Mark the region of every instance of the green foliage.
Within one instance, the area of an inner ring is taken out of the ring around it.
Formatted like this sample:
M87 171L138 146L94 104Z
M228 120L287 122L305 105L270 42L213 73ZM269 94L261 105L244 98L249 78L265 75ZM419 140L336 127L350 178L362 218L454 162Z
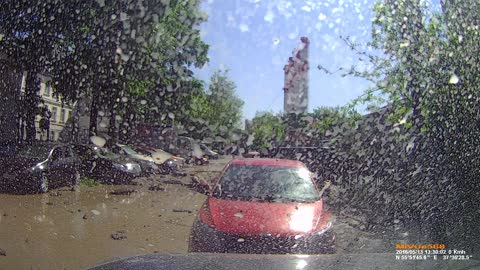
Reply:
M132 80L127 82L127 88L129 93L134 96L139 97L145 97L150 88L155 84L151 81L141 80Z
M180 90L187 88L193 78L191 68L203 66L208 60L208 45L201 40L198 25L207 19L199 10L200 1L164 1L160 2L156 0L84 1L77 0L69 1L48 0L40 2L9 0L3 2L0 8L0 26L1 30L0 49L5 57L13 59L17 64L19 70L29 71L29 80L33 80L38 72L46 72L51 76L54 92L66 102L75 102L80 95L91 96L91 128L96 129L96 119L99 111L111 112L110 127L111 133L120 133L116 128L119 118L122 126L135 127L135 121L163 121L169 112L180 118L183 111L180 107L188 97L188 93L177 94ZM27 91L28 95L34 95L33 91ZM122 102L122 98L127 98L128 102ZM36 104L31 103L29 107L34 108ZM32 96L25 100L33 100Z
M271 112L257 112L255 117L251 120L251 124L248 128L247 132L254 136L253 144L254 148L260 151L266 150L272 147L272 143L277 144L281 142L284 138L285 132L285 128L284 123L280 115L276 115Z
M235 128L239 128L241 123L242 113L242 108L245 102L239 98L236 93L236 85L229 77L228 71L220 71L220 70L213 73L211 77L207 94L208 100L207 120L209 124L215 127L215 134L230 136Z
M97 186L101 184L102 183L98 180L93 178L85 177L81 179L80 180L79 184L84 186L91 187Z
M385 99L386 107L382 113L365 117L362 123L364 130L362 134L358 130L347 135L342 135L346 160L356 156L368 154L371 172L368 176L382 184L380 175L384 170L376 170L372 163L382 167L390 166L396 174L383 184L377 185L370 196L381 202L399 198L394 201L396 206L391 211L397 215L414 219L434 221L429 228L432 235L446 239L444 228L448 226L459 235L480 235L474 220L478 217L473 206L479 203L478 194L471 191L480 188L474 180L479 177L480 157L478 151L480 133L478 129L480 123L479 55L480 34L478 27L480 12L480 2L472 0L458 1L448 0L440 1L441 11L432 11L419 0L401 0L397 1L378 1L374 8L371 47L377 50L377 54L369 54L346 39L351 48L372 65L374 69L366 73L354 68L344 74L361 77L373 82L375 90L367 89L365 96L354 101L368 105L376 99ZM363 143L353 144L352 140L363 139ZM436 197L435 201L424 200L429 197ZM336 136L344 129L339 128ZM451 241L465 241L450 238ZM353 172L363 173L353 168ZM418 202L411 206L412 201Z
M234 130L240 127L240 123L242 112L243 101L236 96L236 85L228 76L228 71L215 71L211 78L208 91L205 90L204 82L196 79L190 80L184 83L184 86L179 93L181 101L179 108L180 112L178 117L179 123L185 130L188 135L197 139L212 139L217 136L228 138L232 135Z
M346 123L353 125L360 119L360 114L356 112L356 110L347 106L342 107L338 106L336 107L319 107L313 110L312 115L314 119L312 125L315 130L321 134L323 134L328 130L332 129L334 126L339 125Z
M145 42L141 43L146 54L146 63L145 70L132 66L129 72L132 78L141 78L141 84L136 83L136 87L128 89L128 95L132 96L133 108L123 108L124 119L133 119L127 114L133 114L138 121L153 123L165 128L178 124L188 125L190 116L189 105L192 101L193 97L204 91L204 86L202 81L193 78L192 66L199 67L204 65L208 60L208 46L200 38L200 32L197 26L206 19L205 15L199 12L199 1L171 1L167 7L163 16L159 16L150 29L143 36ZM131 121L127 126L136 125Z

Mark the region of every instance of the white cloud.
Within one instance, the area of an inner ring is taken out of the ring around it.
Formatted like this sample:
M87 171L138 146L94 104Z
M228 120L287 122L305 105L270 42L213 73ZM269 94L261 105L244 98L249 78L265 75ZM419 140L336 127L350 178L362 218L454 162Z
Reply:
M273 22L275 15L272 10L268 10L264 17L264 20L270 23L274 23Z
M239 28L241 32L248 32L249 30L249 29L248 25L242 23L242 24L239 25Z

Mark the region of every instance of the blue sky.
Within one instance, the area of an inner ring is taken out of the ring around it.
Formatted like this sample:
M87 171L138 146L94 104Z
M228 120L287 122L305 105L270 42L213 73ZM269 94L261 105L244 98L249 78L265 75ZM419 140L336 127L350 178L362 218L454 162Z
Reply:
M341 41L340 36L349 36L358 42L365 43L371 39L371 21L373 0L329 0L325 1L305 0L205 0L201 9L209 15L208 21L201 25L202 39L211 46L209 52L210 63L203 68L195 71L196 75L208 83L210 75L216 70L226 68L230 70L231 79L236 83L238 95L245 101L244 110L244 117L250 119L259 111L269 110L277 112L283 109L283 84L284 74L283 67L299 42L301 36L307 36L310 40L310 84L309 107L310 111L319 106L329 106L344 105L350 100L362 94L369 85L364 79L349 77L341 77L340 74L328 75L317 69L318 63L333 70L339 67L349 67L353 64L362 66L364 62L359 62L357 56Z

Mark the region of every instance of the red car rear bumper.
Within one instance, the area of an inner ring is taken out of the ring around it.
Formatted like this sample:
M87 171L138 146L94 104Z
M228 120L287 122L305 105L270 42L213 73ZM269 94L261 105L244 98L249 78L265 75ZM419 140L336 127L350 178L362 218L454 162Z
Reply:
M295 239L295 236L283 237L278 237L269 235L243 236L222 232L205 224L197 218L192 229L189 244L189 252L229 253L271 254L328 254L335 253L336 249L335 247L336 235L332 229L326 231L321 234L316 234L308 235Z

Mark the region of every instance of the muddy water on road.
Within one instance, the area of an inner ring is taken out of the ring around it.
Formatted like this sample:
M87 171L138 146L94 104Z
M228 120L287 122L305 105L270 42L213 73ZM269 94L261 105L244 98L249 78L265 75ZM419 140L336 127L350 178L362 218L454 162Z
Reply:
M10 195L0 194L0 249L6 252L6 256L0 256L0 269L84 269L100 263L123 257L156 252L169 252L182 253L187 252L188 238L194 219L205 199L205 195L196 192L185 186L177 184L164 184L164 180L175 180L189 184L189 177L157 177L149 179L141 179L138 186L114 186L80 187L79 191L72 192L67 189L52 192L48 194L26 195ZM373 238L338 219L336 224L338 253L363 253L391 251L392 244ZM188 173L194 173L205 180L213 179L228 160L219 160L208 166L196 166L186 169ZM109 192L120 191L136 191L128 195L113 195ZM166 189L155 191L148 190L152 186L158 186ZM116 239L126 237L126 239L114 240L112 236Z
M56 193L19 196L0 194L0 248L6 252L6 256L0 256L0 269L82 269L120 257L156 252L187 252L189 232L195 217L205 198L205 196L179 184L161 184L162 180L179 178L166 177L147 180L143 186L113 186L81 187L79 191L60 190ZM129 195L111 195L111 190L132 189L137 191ZM153 184L160 184L166 191L151 191L147 188ZM200 170L220 170L221 164L204 167ZM126 239L114 240L112 234L122 237L126 235ZM186 182L188 178L181 180Z

